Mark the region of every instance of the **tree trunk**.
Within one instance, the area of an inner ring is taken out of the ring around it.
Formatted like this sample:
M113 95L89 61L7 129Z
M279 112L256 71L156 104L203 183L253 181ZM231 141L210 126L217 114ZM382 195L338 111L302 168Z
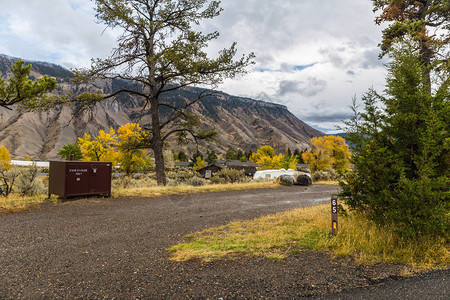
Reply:
M167 181L165 171L164 159L163 154L163 142L161 138L160 124L158 106L158 99L154 97L151 100L151 107L152 129L152 145L154 153L155 159L155 166L157 185L166 185Z
M431 63L432 49L431 49L427 46L425 42L421 41L420 42L420 48L421 46L420 53L420 60L422 61L423 65L423 84L426 86L428 95L429 94L431 94L431 71L430 73L431 67Z
M423 25L421 31L419 35L420 55L420 60L424 63L423 80L424 85L427 87L427 94L431 94L431 62L434 55L432 47L429 43L430 43L430 38L427 33L426 25ZM420 20L426 22L426 14L431 4L431 0L426 0L424 4L422 1L423 6L419 15Z

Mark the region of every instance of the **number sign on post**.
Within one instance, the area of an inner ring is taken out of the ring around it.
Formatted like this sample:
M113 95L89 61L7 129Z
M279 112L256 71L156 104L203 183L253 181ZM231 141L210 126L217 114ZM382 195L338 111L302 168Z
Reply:
M338 198L335 196L334 195L331 199L331 216L332 234L335 235L336 235L338 230L338 213L337 202Z

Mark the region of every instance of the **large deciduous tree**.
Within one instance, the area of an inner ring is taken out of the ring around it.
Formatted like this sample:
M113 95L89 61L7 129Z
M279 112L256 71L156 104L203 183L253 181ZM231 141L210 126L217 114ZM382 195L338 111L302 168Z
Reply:
M194 100L184 100L183 105L174 105L173 101L163 100L163 96L169 92L195 85L216 85L226 78L230 78L245 71L245 67L252 63L253 53L235 60L236 44L232 44L230 48L224 49L214 58L209 58L204 49L208 43L219 36L218 32L203 34L194 28L200 21L218 16L221 10L219 1L199 0L95 0L97 19L112 28L118 28L124 30L118 38L117 46L109 58L95 60L90 69L76 71L79 80L96 78L125 80L127 84L110 95L103 95L102 100L110 98L122 93L127 93L146 100L142 110L151 115L151 124L143 129L147 131L148 139L143 147L152 148L154 153L157 182L161 185L166 185L163 151L163 143L169 136L177 135L179 141L184 141L188 138L199 139L212 138L216 132L199 130L200 121L198 117L189 113L188 109L197 101L208 94L206 90ZM168 117L161 118L161 109L169 110ZM86 101L99 100L97 93L93 98L86 97Z

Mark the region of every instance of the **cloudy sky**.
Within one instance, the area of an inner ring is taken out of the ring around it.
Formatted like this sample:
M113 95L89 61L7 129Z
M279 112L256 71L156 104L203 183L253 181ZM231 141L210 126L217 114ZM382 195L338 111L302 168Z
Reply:
M223 11L220 16L202 25L204 32L218 30L221 35L210 47L211 56L219 50L230 46L233 41L238 43L239 54L254 52L256 64L250 68L247 75L224 82L219 89L230 94L284 104L293 114L314 127L330 133L335 132L338 125L350 115L349 105L355 95L359 98L370 86L382 92L386 73L383 61L378 60L379 50L377 46L381 38L381 28L374 23L371 0L222 0ZM115 35L103 25L96 23L92 0L0 0L0 53L32 60L43 60L71 68L88 67L92 58L107 58L115 44Z

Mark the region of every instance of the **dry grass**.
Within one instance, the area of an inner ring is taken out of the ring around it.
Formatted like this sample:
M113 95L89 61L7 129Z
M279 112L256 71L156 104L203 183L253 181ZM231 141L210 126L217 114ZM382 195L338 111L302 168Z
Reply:
M0 197L0 213L5 213L21 211L25 210L29 208L46 202L57 203L59 199L55 196L53 196L49 199L47 198L48 196L43 194L35 196L21 196L18 194L11 194L7 197Z
M280 187L279 185L273 182L251 182L249 183L218 184L216 184L197 186L184 185L170 186L156 186L132 188L120 188L112 190L113 197L155 197L165 195L171 195L193 193L200 193L224 191L241 190L251 189L272 188Z
M339 183L339 181L335 180L322 180L318 181L314 181L313 184L318 185L338 185Z
M221 184L197 186L180 185L176 186L156 186L136 188L116 188L112 190L112 197L155 197L165 195L171 195L193 193L198 193L222 191L268 188L275 188L280 186L273 182L253 182L251 183ZM13 193L6 197L0 197L0 213L21 211L45 202L49 202L56 203L61 201L61 199L54 195L49 199L47 199L47 195L43 194L35 196L21 196L18 194Z
M292 253L300 252L302 248L314 250L331 250L334 254L343 256L352 255L361 263L394 262L407 263L419 268L425 268L438 264L446 264L450 262L448 245L442 240L438 241L425 238L419 241L408 241L400 239L386 229L381 229L359 216L355 215L340 219L338 236L332 236L330 232L330 205L320 205L276 214L248 221L234 222L227 225L207 230L188 236L189 242L171 247L171 259L175 261L183 261L191 259L200 259L206 261L242 254L253 256L263 256L275 259L281 259Z

